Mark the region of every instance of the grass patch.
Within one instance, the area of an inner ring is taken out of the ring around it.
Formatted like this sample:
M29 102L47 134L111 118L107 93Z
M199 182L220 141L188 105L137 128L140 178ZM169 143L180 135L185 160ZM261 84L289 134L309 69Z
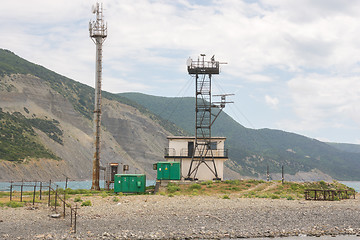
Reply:
M229 199L231 198L227 195L223 195L222 198L223 199Z
M13 208L17 208L22 207L25 205L23 204L25 203L21 202L10 201L5 204L7 207Z
M90 200L89 200L82 202L81 206L92 206L92 204Z

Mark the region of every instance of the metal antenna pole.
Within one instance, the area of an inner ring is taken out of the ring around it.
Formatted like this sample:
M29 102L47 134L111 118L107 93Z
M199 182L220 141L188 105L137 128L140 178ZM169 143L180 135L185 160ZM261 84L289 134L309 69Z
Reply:
M100 190L99 180L100 178L100 149L101 115L101 91L102 69L102 45L105 40L107 36L107 24L104 23L103 18L103 9L101 4L97 3L92 8L92 13L96 14L96 21L89 22L89 28L90 36L93 41L96 45L96 69L95 76L96 80L95 85L95 100L94 119L95 141L95 150L93 164L93 169L92 190Z

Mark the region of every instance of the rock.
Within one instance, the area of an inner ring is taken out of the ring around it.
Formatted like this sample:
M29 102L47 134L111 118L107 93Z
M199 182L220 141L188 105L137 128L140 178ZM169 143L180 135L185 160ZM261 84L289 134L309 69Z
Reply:
M61 214L53 214L49 216L52 218L60 218L61 216Z

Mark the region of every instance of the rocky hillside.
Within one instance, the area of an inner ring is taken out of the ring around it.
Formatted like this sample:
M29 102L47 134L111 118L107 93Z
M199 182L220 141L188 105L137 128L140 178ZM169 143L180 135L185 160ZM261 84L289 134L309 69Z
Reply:
M62 180L67 176L73 179L91 179L93 153L93 130L92 115L93 89L20 58L6 50L0 50L0 181L15 180L42 180L55 179ZM155 177L155 173L152 169L152 164L157 161L162 160L167 136L173 133L181 134L181 130L172 124L167 123L131 101L108 93L104 93L103 104L102 129L102 151L101 164L104 165L110 162L118 162L129 165L131 174L145 172L150 180Z

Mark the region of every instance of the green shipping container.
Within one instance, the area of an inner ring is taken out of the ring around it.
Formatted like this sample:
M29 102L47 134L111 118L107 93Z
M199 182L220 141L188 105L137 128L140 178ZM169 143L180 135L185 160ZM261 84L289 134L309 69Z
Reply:
M144 193L146 188L146 175L144 174L115 174L114 179L114 192L131 193Z
M181 179L180 166L180 162L159 162L155 165L157 165L157 179L160 180L179 180Z

